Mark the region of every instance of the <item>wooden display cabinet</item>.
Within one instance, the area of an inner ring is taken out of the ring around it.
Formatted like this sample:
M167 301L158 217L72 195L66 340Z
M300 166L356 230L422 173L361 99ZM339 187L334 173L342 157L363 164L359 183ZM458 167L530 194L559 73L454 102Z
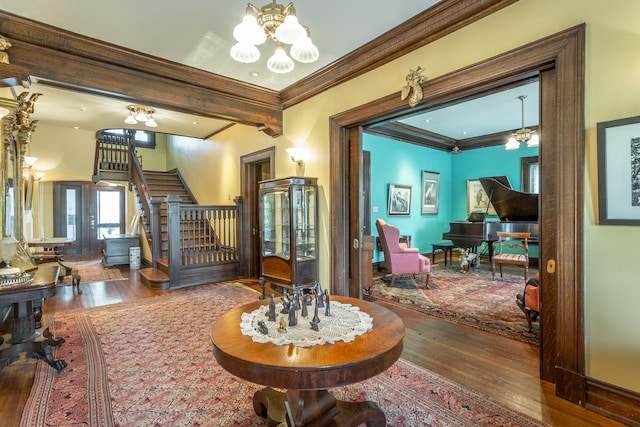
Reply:
M261 272L260 285L263 291L261 298L265 297L265 282L271 283L271 287L279 286L291 289L296 288L312 288L318 281L317 182L317 178L290 177L260 181L259 194L261 253Z

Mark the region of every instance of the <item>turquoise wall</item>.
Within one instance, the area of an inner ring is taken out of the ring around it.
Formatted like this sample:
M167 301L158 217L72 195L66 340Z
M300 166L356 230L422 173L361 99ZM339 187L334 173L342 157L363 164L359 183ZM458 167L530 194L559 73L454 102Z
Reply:
M467 219L467 180L486 176L507 175L514 189L520 190L521 170L521 157L538 156L538 148L529 148L524 146L517 150L508 151L502 146L497 146L466 151L458 155L365 133L363 139L363 149L371 153L371 229L374 236L378 235L375 225L376 219L381 218L400 229L400 234L412 236L411 246L419 249L420 253L430 253L432 249L431 244L442 241L442 234L448 231L450 222ZM422 171L440 172L440 191L438 215L421 215ZM412 185L411 207L409 216L387 216L387 210L389 184ZM373 262L383 261L383 254L374 249ZM487 220L499 220L495 215Z

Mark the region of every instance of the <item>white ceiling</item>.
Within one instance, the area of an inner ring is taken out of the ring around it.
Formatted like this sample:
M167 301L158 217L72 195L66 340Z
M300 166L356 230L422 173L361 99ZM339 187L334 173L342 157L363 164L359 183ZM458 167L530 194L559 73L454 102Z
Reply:
M274 90L281 90L331 63L435 4L440 0L405 0L392 4L384 0L295 0L295 8L301 24L309 27L313 39L320 52L320 59L314 64L296 64L294 71L284 75L271 73L266 67L266 60L276 46L271 40L259 47L262 53L261 61L253 64L238 63L230 58L229 51L234 42L232 35L234 26L240 22L247 4L243 1L201 0L184 0L178 3L172 0L114 0L104 1L72 0L0 0L2 10L100 40ZM526 94L525 109L525 126L538 125L538 86L534 84L407 118L403 122L458 140L521 127L520 94ZM32 119L51 125L72 127L94 131L112 127L146 128L142 125L132 126L122 123L127 113L125 102L63 90L37 83L28 88L0 88L0 97L13 97L26 90L43 94L36 103ZM164 133L205 138L226 126L229 122L157 109L154 117L159 126L151 130ZM253 3L258 7L268 4L267 0Z

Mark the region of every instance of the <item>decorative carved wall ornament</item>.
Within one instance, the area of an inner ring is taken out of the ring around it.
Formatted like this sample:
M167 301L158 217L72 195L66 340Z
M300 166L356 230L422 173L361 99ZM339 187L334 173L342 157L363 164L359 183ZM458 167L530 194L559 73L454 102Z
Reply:
M0 63L6 64L10 64L9 59L8 53L4 51L6 50L12 46L10 42L4 37L0 34Z
M412 107L416 106L423 98L422 84L426 79L426 77L422 76L423 68L419 65L416 70L410 70L409 74L407 74L406 79L407 84L402 88L401 93L401 100L409 99L408 104Z

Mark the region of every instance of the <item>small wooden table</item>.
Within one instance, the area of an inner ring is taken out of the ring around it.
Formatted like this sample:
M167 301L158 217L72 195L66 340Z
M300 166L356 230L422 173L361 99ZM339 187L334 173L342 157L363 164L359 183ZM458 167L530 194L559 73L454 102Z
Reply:
M404 326L400 318L391 311L380 305L349 297L331 296L332 300L357 306L373 318L373 329L358 337L351 343L341 342L310 347L298 347L291 345L278 346L271 343L254 343L251 337L242 335L240 325L242 313L250 313L267 302L259 301L231 310L216 321L212 330L213 353L219 364L230 373L248 381L268 386L254 394L253 401L254 410L259 415L267 417L269 426L287 426L287 418L290 425L301 426L316 425L345 426L357 426L365 422L369 426L386 426L386 417L374 402L345 402L336 400L326 389L359 382L381 373L392 365L399 357L403 349ZM275 391L271 387L287 389L286 393Z
M21 353L25 353L26 357L43 360L59 371L67 367L65 360L55 360L52 355L52 348L63 343L64 339L60 338L56 339L47 328L41 333L37 332L35 326L36 320L41 314L40 309L42 305L42 299L55 295L55 286L58 276L59 266L54 264L40 266L35 274L33 283L11 287L0 288L0 306L13 305L12 333L6 344L4 338L0 336L0 369L19 359Z

